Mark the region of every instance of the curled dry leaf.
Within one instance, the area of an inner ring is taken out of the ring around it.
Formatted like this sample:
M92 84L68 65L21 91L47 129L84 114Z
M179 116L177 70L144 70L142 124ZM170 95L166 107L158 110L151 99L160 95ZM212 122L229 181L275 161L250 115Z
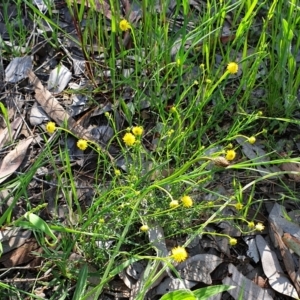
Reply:
M18 117L10 124L11 136L13 139L16 135L16 134L22 123L22 118ZM0 148L2 147L9 141L10 137L9 131L8 128L6 128L1 132L0 137Z
M287 174L289 177L291 179L297 182L300 182L300 164L298 163L291 163L287 162L280 165L280 169L283 171L285 171L292 172Z
M237 270L237 269L234 265L230 264L228 266L229 275L221 281L225 285L235 286L238 288L230 290L227 292L235 299L257 299L272 300L273 298L271 294L272 293L270 290L264 289L260 287L247 278Z
M18 169L22 162L25 157L27 150L33 139L33 137L28 138L28 139L20 141L16 148L14 149L6 155L1 163L0 168L0 183L4 181L10 176Z
M268 277L270 286L279 293L298 299L299 297L296 290L284 273L277 258L276 254L272 251L270 247L263 237L257 234L256 239L257 247L259 251L264 272L267 277ZM260 299L265 299L264 297Z
M300 240L292 236L288 233L284 233L282 239L284 243L288 248L292 250L299 256L300 256Z

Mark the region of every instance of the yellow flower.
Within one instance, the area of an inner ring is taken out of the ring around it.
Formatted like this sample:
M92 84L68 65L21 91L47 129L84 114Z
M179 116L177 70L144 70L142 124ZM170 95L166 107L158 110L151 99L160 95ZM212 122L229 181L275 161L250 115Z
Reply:
M149 226L147 225L142 225L140 228L141 231L145 232L149 230Z
M233 238L230 238L229 240L229 244L233 246L237 244L237 239Z
M259 231L263 231L265 227L262 223L257 223L255 227L256 230Z
M256 138L254 136L250 136L252 137L248 138L248 142L251 144L254 144L256 142Z
M136 140L135 136L131 133L126 133L123 138L124 143L128 146L133 146L136 141Z
M231 74L236 74L238 71L238 64L234 62L230 62L227 66L227 71Z
M174 113L178 111L177 110L175 106L173 106L170 108L170 112Z
M54 122L48 122L46 125L46 131L49 133L53 133L55 131L56 127L56 126Z
M87 141L83 139L79 139L77 142L77 146L79 149L84 151L84 149L85 151L88 145Z
M235 160L234 159L236 156L236 152L233 150L228 150L226 153L226 159L229 161Z
M169 136L171 136L174 132L174 130L172 129L168 131L167 134Z
M212 80L208 79L207 79L204 81L208 84L211 84L212 82Z
M176 247L171 250L172 254L171 257L177 262L181 262L186 260L188 256L187 252L184 247L179 246L177 247Z
M142 126L136 126L132 128L132 131L135 136L140 136L142 135L144 130Z
M121 171L118 169L116 169L114 170L115 176L120 176L121 175Z
M248 227L251 229L253 229L255 226L254 222L252 221L251 220L248 224Z
M241 210L243 208L243 204L239 203L237 203L236 202L235 207L237 210Z
M179 202L176 200L172 200L169 205L171 209L172 208L175 208L179 206Z
M189 196L183 196L181 199L182 202L184 207L191 207L193 205L193 201L191 197Z
M124 19L120 21L119 26L121 30L122 31L126 31L131 28L131 27L128 21Z

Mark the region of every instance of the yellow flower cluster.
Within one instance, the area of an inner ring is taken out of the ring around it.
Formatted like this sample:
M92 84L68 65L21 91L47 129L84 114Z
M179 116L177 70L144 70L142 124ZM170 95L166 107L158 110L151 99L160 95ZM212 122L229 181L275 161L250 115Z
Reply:
M192 207L193 205L193 201L191 197L189 196L183 196L181 199L182 202L184 207Z
M83 139L79 139L77 142L77 147L81 150L83 151L87 149L86 148L88 147L88 145L87 141Z
M124 143L128 146L133 146L135 144L136 140L135 136L131 133L126 133L123 138Z
M169 205L171 209L172 208L175 208L179 206L179 204L178 200L172 200Z
M230 238L229 240L229 244L233 246L235 246L237 243L237 239L233 238Z
M135 136L140 136L142 135L144 130L142 126L136 126L132 128L132 131Z
M136 126L132 128L132 133L128 132L124 135L123 139L124 143L128 146L132 146L138 142L141 142L136 140L136 137L141 137L144 131L143 127L141 126Z
M243 204L239 203L237 203L236 202L235 207L237 210L241 210L243 208Z
M149 230L149 226L147 225L142 225L140 228L141 231L145 232Z
M46 131L51 134L56 130L56 126L54 122L48 122L46 125Z
M236 153L235 150L228 150L226 153L226 159L229 161L235 160L233 159L236 157Z
M236 74L238 71L238 64L234 62L230 62L227 66L227 71L231 74Z
M130 29L131 28L130 23L126 20L124 19L120 21L119 26L121 30L122 31L126 31Z
M256 138L253 136L252 136L248 138L248 142L251 144L254 144L256 142Z
M179 246L177 247L176 247L171 250L172 254L171 257L177 262L181 262L186 260L188 256L188 254L184 247Z

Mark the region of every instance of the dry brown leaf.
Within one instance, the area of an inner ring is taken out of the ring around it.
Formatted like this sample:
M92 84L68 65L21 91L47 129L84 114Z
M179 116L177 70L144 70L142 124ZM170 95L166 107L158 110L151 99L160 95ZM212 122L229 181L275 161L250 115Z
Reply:
M30 82L34 85L35 89L35 98L42 107L44 111L48 114L50 118L54 120L59 126L63 126L66 121L68 129L75 135L85 140L92 141L97 144L97 146L101 148L103 152L107 154L112 161L113 158L95 139L87 130L78 124L76 122L64 109L50 92L46 89L38 78L32 71L28 71L28 75Z
M299 256L300 256L300 240L292 236L288 233L284 233L282 240L287 247L292 250Z
M0 259L0 263L1 263L7 268L13 267L16 266L27 263L35 258L34 257L31 253L33 251L37 250L39 247L37 243L34 239L30 239L24 244L18 248L14 250L3 255Z
M10 124L11 133L11 137L14 138L22 122L22 118L18 117ZM4 146L10 139L9 131L8 128L6 128L1 132L0 137L0 148Z
M280 169L284 171L296 172L298 173L288 173L287 175L293 180L297 182L300 182L300 164L298 163L288 163L288 162L280 165Z
M222 280L222 283L228 285L235 286L238 288L230 290L227 292L235 299L266 299L271 300L273 299L271 291L260 287L247 278L241 273L238 270L234 265L230 263L228 266L228 271L229 273L227 277Z
M28 139L20 141L16 148L14 149L6 155L1 163L0 170L0 183L6 180L9 176L13 174L14 170L15 172L21 164L26 154L27 150L33 139L33 137L28 138Z
M262 266L265 274L268 277L270 286L278 292L296 299L298 299L299 296L297 291L290 281L286 276L283 271L281 267L278 259L274 251L272 251L266 240L260 235L255 236L257 247L261 257Z
M284 238L281 238L280 234L279 234L275 224L274 222L270 222L270 229L274 231L274 236L279 246L279 247L284 264L287 272L288 272L289 276L293 283L297 291L298 295L300 295L300 285L298 281L293 258L290 252L287 247L289 245L296 242L291 242L292 238L290 234L284 234ZM299 241L297 241L298 243L298 248L299 246Z

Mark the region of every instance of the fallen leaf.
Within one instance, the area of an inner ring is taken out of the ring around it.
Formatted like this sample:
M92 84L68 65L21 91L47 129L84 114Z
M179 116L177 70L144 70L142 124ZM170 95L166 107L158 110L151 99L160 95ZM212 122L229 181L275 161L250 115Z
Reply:
M221 281L225 285L235 286L238 288L230 290L227 292L235 299L257 299L272 300L273 298L271 294L272 292L269 290L261 288L243 275L241 274L233 264L229 264L228 269L229 275Z
M280 293L298 299L298 295L296 290L289 280L285 275L280 265L276 255L271 249L265 240L261 235L257 235L256 238L257 247L259 251L261 258L262 265L265 275L268 277L270 286L275 290ZM260 298L263 299L265 298Z
M77 123L65 110L46 88L43 85L36 75L32 71L28 71L28 75L30 82L34 85L35 89L35 98L40 105L42 106L43 110L47 113L50 118L56 122L60 126L64 126L65 122L68 128L72 133L80 138L91 141L95 142L99 148L101 148L103 152L107 154L113 162L113 157L108 153L90 133L90 132Z
M22 118L18 117L10 124L11 136L13 138L14 138L19 128L22 123ZM9 131L8 128L6 128L1 132L0 137L0 148L4 146L10 139Z
M5 254L0 258L0 263L2 263L6 268L10 268L16 266L27 263L35 258L34 257L31 253L33 251L37 250L39 247L37 243L37 242L33 239L27 241L21 246L12 251Z
M283 235L283 232L287 232L300 239L300 226L297 224L290 221L285 218L285 216L288 216L285 207L277 203L275 203L272 209L269 214L269 221L273 221L276 225L276 228L278 228L280 235Z
M202 282L206 284L211 284L212 280L210 274L219 264L223 262L223 259L215 255L211 254L198 254L188 259L184 262L177 266L179 273L183 279L189 280L191 281Z
M32 69L32 61L31 56L26 56L22 57L17 57L12 60L9 64L5 70L5 81L12 83L15 83L27 77L27 75L28 71Z
M18 169L22 162L25 157L27 150L33 139L33 137L28 138L28 139L20 141L16 148L14 149L5 156L1 163L0 168L0 183L4 181L10 176Z
M56 94L62 92L65 88L69 82L72 76L72 74L69 70L68 68L63 65L60 65L51 71L50 74L48 81L48 85L47 86L50 91L51 89L51 92Z
M287 162L280 165L280 169L284 171L293 172L295 173L288 173L289 178L295 181L296 182L300 182L300 164L298 163L291 163Z
M290 252L277 230L275 223L270 223L271 227L271 229L274 233L274 236L279 246L280 252L283 259L284 265L286 270L296 289L298 294L300 295L300 286L296 272L294 260L291 253ZM289 241L287 242L290 243L290 239L284 238Z
M287 247L292 250L299 256L300 256L300 240L292 236L288 233L284 233L282 240Z

